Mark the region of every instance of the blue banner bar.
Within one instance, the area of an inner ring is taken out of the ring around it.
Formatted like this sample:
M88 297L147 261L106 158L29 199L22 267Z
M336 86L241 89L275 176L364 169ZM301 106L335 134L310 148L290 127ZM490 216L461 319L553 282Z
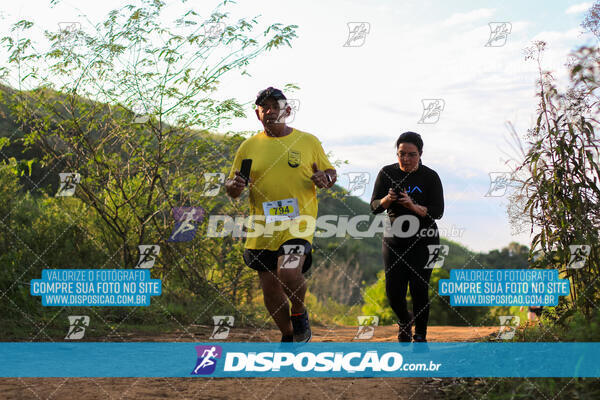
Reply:
M300 344L219 342L209 343L141 343L63 342L59 343L37 342L0 342L0 377L261 377L600 377L600 343L418 343L402 345L398 343L316 343Z

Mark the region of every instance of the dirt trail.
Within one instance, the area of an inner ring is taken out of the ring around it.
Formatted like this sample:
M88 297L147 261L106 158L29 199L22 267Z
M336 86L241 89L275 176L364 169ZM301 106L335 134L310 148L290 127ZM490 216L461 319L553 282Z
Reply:
M445 326L428 326L427 340L431 342L453 342L474 341L498 332L499 327L467 327ZM177 331L173 333L156 336L147 335L125 334L120 333L114 336L109 336L111 341L190 341L207 342L214 327L203 325L193 325L188 331ZM352 342L357 332L357 326L334 326L328 327L312 326L313 335L312 342ZM278 330L271 329L233 328L225 341L242 342L257 342L280 341L281 335ZM373 336L369 341L386 342L397 342L397 336L398 330L397 325L389 326L376 326Z
M305 399L316 400L340 400L370 397L374 399L430 399L443 398L437 388L443 380L434 378L247 378L101 378L0 378L0 399L77 399L81 400L104 399L233 399L255 400L272 399L297 400ZM498 333L498 327L470 327L430 326L428 332L429 342L472 341ZM194 326L189 331L156 336L123 334L118 337L109 337L110 341L165 341L206 342L212 330L209 326ZM358 327L335 327L313 327L313 342L352 342ZM278 331L235 328L226 341L278 341L280 337ZM376 327L372 341L396 342L397 328L392 326Z

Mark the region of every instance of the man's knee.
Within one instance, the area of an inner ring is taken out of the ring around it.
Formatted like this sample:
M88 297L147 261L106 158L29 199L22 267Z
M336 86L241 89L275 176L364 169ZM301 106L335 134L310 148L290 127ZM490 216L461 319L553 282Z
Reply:
M281 292L282 290L281 280L275 271L259 271L259 276L262 289L265 296L270 295L275 295Z

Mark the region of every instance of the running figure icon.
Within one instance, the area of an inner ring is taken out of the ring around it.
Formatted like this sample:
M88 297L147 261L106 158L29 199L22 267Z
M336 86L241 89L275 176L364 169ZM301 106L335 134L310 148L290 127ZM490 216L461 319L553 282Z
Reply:
M209 349L205 349L201 356L203 359L196 367L193 372L193 374L198 374L200 370L204 369L211 366L215 364L215 361L212 359L217 357L216 350L216 346L215 348L214 346Z

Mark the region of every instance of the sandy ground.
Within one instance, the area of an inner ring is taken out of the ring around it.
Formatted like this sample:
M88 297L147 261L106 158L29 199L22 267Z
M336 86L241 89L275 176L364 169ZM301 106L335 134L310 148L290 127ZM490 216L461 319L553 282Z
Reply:
M101 399L236 399L253 400L274 399L297 400L303 399L322 400L365 399L369 397L380 399L398 398L403 399L441 399L444 395L437 389L443 380L434 378L247 378L46 378L0 378L0 399L78 399L82 400ZM466 327L430 326L427 339L431 342L470 341L498 333L498 327ZM206 326L192 326L188 331L156 336L124 335L109 337L109 341L183 341L206 342L213 328ZM313 342L353 342L358 327L335 327L313 327ZM232 329L227 341L278 341L280 336L277 330ZM396 342L397 328L392 326L376 327L372 341Z

